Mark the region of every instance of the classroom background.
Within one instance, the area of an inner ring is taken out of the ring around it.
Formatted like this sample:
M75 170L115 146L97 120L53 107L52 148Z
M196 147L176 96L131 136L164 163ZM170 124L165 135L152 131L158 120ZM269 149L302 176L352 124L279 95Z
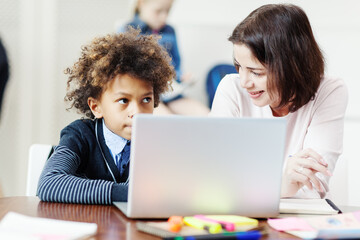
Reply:
M80 47L94 37L113 32L131 18L131 0L0 0L0 36L6 48L10 63L10 77L5 94L0 123L0 182L5 196L25 195L28 151L32 143L58 144L60 129L81 116L72 111L66 111L67 105L63 102L67 79L63 72L65 68L70 66L79 58ZM360 183L360 158L358 153L360 130L360 96L357 92L360 88L359 74L360 38L360 2L356 0L286 1L301 6L308 15L317 40L325 54L327 67L326 71L328 75L340 77L346 81L349 91L349 101L345 124L344 153L339 162L339 171L341 175L336 175L334 187L343 192L341 196L337 195L335 200L339 204L360 205L360 193L357 187ZM248 15L251 11L264 4L271 3L283 3L283 1L243 0L175 0L168 21L176 30L182 62L182 69L187 72L191 72L198 81L186 94L207 104L207 97L205 89L205 81L208 71L215 65L221 63L232 63L232 45L227 39L234 27Z

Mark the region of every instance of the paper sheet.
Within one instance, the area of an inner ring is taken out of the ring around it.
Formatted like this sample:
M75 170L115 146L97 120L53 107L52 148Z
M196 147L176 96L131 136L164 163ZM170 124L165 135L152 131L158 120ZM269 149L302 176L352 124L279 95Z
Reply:
M13 239L15 240L20 239L43 240L66 240L77 239L95 234L97 230L97 224L93 223L87 223L68 221L58 220L43 218L31 217L12 212L8 212L5 216L0 223L0 239Z
M315 229L308 224L305 219L294 217L290 218L276 219L268 219L268 224L273 228L278 231L298 230L303 231L315 231Z
M297 217L293 217L278 219L268 219L268 224L273 228L278 231L283 231L305 239L311 239L315 238L328 239L349 238L353 238L360 239L360 211L354 212L342 214L312 217L303 218Z

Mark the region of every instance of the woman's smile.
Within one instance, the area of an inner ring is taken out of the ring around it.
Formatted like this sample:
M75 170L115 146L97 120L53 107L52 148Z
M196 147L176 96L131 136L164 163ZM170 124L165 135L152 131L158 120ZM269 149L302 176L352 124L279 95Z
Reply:
M254 98L258 98L266 91L262 90L259 90L261 91L250 91L252 92L248 91L248 92L251 98L256 99Z

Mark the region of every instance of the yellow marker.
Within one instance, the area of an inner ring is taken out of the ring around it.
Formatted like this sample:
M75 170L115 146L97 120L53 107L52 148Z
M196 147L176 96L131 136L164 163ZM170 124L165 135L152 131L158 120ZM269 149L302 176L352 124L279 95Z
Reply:
M218 233L222 232L222 229L221 224L217 223L204 221L193 217L184 217L183 220L184 223L189 226L194 228L206 230L211 234Z
M257 226L258 224L258 220L255 220L257 219L242 216L232 215L205 215L204 217L212 219L218 221L219 223L224 222L224 223L228 222L236 224L234 225L236 226Z

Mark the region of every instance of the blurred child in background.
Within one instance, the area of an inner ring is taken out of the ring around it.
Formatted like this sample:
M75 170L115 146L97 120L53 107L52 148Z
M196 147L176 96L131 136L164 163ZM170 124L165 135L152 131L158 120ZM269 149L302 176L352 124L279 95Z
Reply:
M134 17L131 22L130 22L120 29L119 32L126 31L129 26L136 28L140 28L142 34L148 35L151 34L161 35L160 44L165 47L172 59L172 63L176 71L176 81L172 85L174 89L173 93L161 96L161 102L158 108L154 113L161 114L201 115L207 115L209 112L209 108L203 104L196 100L181 95L183 87L191 84L191 74L183 74L181 71L181 62L174 28L166 23L168 15L173 3L173 0L136 0L135 6ZM180 85L176 83L183 83Z

